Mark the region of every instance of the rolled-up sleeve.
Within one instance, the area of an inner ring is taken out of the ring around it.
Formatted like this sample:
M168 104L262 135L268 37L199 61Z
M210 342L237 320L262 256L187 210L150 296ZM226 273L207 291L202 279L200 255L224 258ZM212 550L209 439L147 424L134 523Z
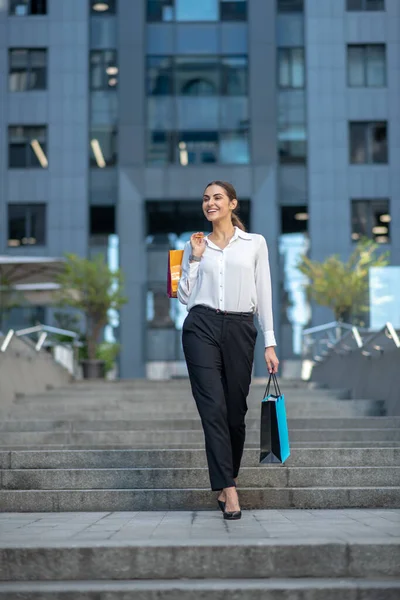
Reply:
M182 304L187 305L197 279L200 262L195 262L189 263L189 257L191 253L191 246L190 242L187 242L184 249L182 264L182 272L178 288L178 299Z
M268 251L267 243L263 236L259 236L259 244L256 261L255 278L257 297L257 314L260 327L264 336L265 347L276 346L276 342L273 325L272 296L272 290Z

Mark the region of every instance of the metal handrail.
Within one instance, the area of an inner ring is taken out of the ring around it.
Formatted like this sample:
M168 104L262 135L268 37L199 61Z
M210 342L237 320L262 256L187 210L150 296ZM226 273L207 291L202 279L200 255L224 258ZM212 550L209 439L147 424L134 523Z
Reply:
M36 333L40 333L39 339L35 345L35 350L39 352L42 348L49 334L63 335L72 339L73 345L77 345L76 341L80 336L75 332L45 325L39 325L33 327L22 329L16 331L12 329L9 330L0 348L0 352L5 352L14 336L23 338L23 336L27 336Z
M370 356L372 352L367 349L383 334L395 344L396 348L400 349L400 339L395 328L391 322L387 322L384 327L378 331L374 332L363 340L359 331L366 332L369 330L358 328L350 324L334 322L328 324L307 329L303 331L303 337L305 338L310 335L324 332L328 335L325 339L313 339L310 345L315 345L316 343L327 348L327 350L321 351L314 353L313 360L319 362L325 359L331 352L340 353L345 353L352 352L354 349L347 345L342 344L350 335L354 338L358 349L365 356ZM340 327L348 330L338 339L332 344L332 329ZM377 351L383 352L385 348L381 345L375 344L372 348Z

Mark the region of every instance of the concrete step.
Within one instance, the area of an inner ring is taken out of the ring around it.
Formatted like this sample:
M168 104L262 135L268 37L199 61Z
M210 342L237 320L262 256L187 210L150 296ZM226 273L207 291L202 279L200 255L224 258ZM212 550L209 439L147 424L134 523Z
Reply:
M4 490L68 490L115 489L196 489L206 488L209 484L209 477L207 468L167 468L161 469L151 468L139 469L135 468L89 469L59 469L25 470L11 469L0 471L1 480L0 487ZM245 467L240 471L239 488L277 488L362 487L400 487L400 467L272 467L261 466L257 467Z
M211 493L208 489L139 489L87 490L0 490L0 512L63 512L86 511L90 512L111 511L128 511L205 510L215 508L216 504L215 493ZM297 508L311 509L336 508L400 508L400 487L321 487L299 488L288 487L280 488L241 488L240 495L242 509L274 509Z
M153 431L149 430L125 431L111 431L50 432L33 431L27 432L0 432L0 445L57 444L67 445L72 444L82 445L103 444L124 444L128 446L153 446L164 447L169 445L188 444L204 444L204 436L203 431L185 430L167 430ZM365 442L372 443L376 441L400 442L400 429L393 429L385 428L383 429L290 429L289 434L291 443L298 442ZM258 444L260 437L258 430L249 430L246 436L246 443L251 444Z
M7 600L156 600L224 600L261 600L323 600L397 600L400 596L400 581L395 578L379 580L352 578L330 579L296 578L286 579L233 579L229 580L219 579L194 579L187 581L178 580L140 581L134 580L122 581L104 580L100 581L24 582L4 583L0 584L0 598Z
M23 544L2 544L0 548L0 580L4 582L15 581L76 581L89 580L106 581L163 579L231 579L235 581L242 579L293 578L365 578L372 579L398 577L399 540L374 539L350 542L299 539L277 540L269 539L249 540L237 538L231 541L202 541L190 540L174 543L170 541L89 542L34 542Z
M70 432L93 431L125 431L148 430L201 430L201 422L199 417L190 419L156 419L150 420L146 419L108 420L101 419L91 420L48 420L44 419L28 420L5 420L0 423L0 432ZM311 430L330 429L400 429L400 417L361 417L357 418L334 418L288 419L289 429L307 429ZM246 431L259 430L260 418L250 418L246 420Z
M72 450L131 450L133 445L124 443L96 444L90 444L71 444L66 446L65 444L10 444L0 446L0 452L9 451L44 451L48 450L53 451L60 451L65 449ZM367 449L371 448L371 442L342 442L291 442L291 450L302 449L344 449L348 448L357 449ZM200 450L204 447L204 443L188 443L186 444L164 444L162 449L169 450L189 450L191 449ZM400 448L400 442L377 441L373 443L373 448L380 449ZM160 448L158 443L152 444L145 443L143 444L135 444L135 449L140 450L152 450ZM259 443L246 443L246 448L254 450L259 448Z
M0 469L58 469L137 468L197 468L206 467L206 459L204 449L177 450L173 449L139 450L48 450L6 451L0 452ZM285 464L289 467L358 467L362 466L379 467L400 466L400 448L375 448L353 449L346 448L332 449L325 449L295 448ZM242 467L256 467L259 462L259 449L245 449L242 462Z

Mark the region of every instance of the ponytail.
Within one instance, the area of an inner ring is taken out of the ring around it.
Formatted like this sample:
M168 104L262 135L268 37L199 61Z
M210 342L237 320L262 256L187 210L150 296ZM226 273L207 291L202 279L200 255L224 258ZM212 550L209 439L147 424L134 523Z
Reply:
M242 231L246 231L246 229L243 223L236 213L234 212L232 212L232 224L242 230Z

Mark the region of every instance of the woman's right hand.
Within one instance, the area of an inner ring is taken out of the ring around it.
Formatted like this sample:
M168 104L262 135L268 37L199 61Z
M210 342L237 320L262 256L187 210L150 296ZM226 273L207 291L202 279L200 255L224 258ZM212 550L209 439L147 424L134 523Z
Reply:
M192 250L192 254L197 257L202 257L206 247L206 243L204 235L202 232L197 232L191 236L190 241Z

